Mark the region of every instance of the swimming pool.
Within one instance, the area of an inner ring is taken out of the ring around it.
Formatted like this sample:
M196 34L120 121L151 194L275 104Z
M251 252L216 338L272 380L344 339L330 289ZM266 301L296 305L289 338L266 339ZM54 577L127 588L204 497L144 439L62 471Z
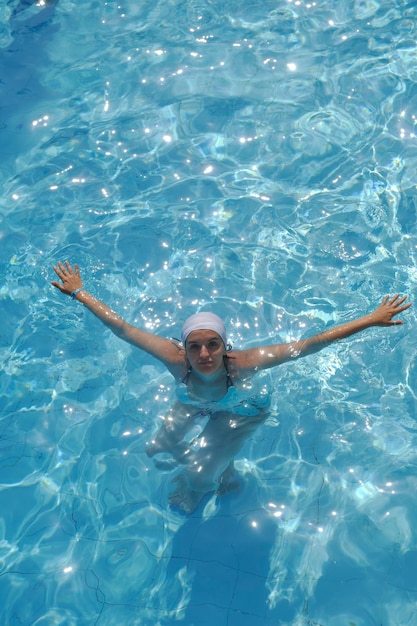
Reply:
M226 319L235 347L301 337L372 310L386 293L406 293L415 300L417 242L416 231L416 20L413 2L375 0L338 2L200 0L119 3L63 0L46 6L11 0L1 10L1 168L2 358L0 436L0 588L3 624L43 625L239 626L298 625L349 626L416 626L416 366L415 307L405 314L406 327L370 330L312 357L270 372L274 401L269 419L249 440L237 462L245 481L240 491L220 499L208 498L191 517L180 516L166 506L172 471L159 472L145 454L145 445L169 405L173 381L155 361L119 341L76 303L53 291L51 265L64 258L79 263L89 289L133 322L165 336L178 336L183 318L206 304Z

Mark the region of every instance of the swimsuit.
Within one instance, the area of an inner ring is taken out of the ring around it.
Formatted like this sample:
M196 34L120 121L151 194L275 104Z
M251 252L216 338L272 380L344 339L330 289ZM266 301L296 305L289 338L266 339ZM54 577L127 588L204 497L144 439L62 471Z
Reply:
M199 408L201 411L192 417L208 415L214 418L216 413L227 412L237 415L253 417L258 415L270 406L270 391L266 383L261 383L255 384L251 381L242 390L233 385L229 386L225 395L219 401L207 401L190 397L188 392L187 385L182 383L176 387L176 393L178 400L184 404L194 406Z

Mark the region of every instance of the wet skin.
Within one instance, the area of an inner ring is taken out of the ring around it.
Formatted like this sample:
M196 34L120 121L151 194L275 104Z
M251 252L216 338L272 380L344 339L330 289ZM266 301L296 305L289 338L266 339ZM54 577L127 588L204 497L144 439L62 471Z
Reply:
M255 416L248 417L217 409L210 411L210 417L203 430L193 442L187 442L185 438L196 422L203 418L197 406L176 402L165 419L164 424L146 451L150 457L163 452L171 454L173 465L183 465L183 471L174 479L175 487L169 498L170 503L187 513L191 513L206 493L214 490L221 494L236 488L236 476L233 465L233 459L242 447L247 438L266 417L267 411L261 411ZM226 349L222 340L213 330L197 330L190 333L186 343L187 366L191 372L187 384L188 393L191 398L208 402L219 400L227 394L228 384L224 360ZM165 462L167 468L172 467L171 463ZM156 462L162 469L164 463Z

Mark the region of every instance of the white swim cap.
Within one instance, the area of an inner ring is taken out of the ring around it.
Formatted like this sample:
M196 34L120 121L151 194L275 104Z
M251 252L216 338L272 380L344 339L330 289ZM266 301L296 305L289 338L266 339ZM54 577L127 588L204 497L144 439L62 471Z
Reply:
M226 347L227 338L226 337L226 329L224 323L221 318L214 314L209 312L199 312L186 319L183 325L181 336L182 342L185 347L186 340L190 333L195 330L211 330L217 333L221 338Z

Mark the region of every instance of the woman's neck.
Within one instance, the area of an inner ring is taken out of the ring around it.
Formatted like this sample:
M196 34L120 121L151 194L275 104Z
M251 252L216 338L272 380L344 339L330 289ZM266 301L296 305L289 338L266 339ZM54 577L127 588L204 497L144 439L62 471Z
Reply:
M229 387L227 370L225 369L215 375L210 377L199 374L192 369L187 379L187 385L190 395L195 396L196 398L208 401L215 401L219 400L225 396Z

